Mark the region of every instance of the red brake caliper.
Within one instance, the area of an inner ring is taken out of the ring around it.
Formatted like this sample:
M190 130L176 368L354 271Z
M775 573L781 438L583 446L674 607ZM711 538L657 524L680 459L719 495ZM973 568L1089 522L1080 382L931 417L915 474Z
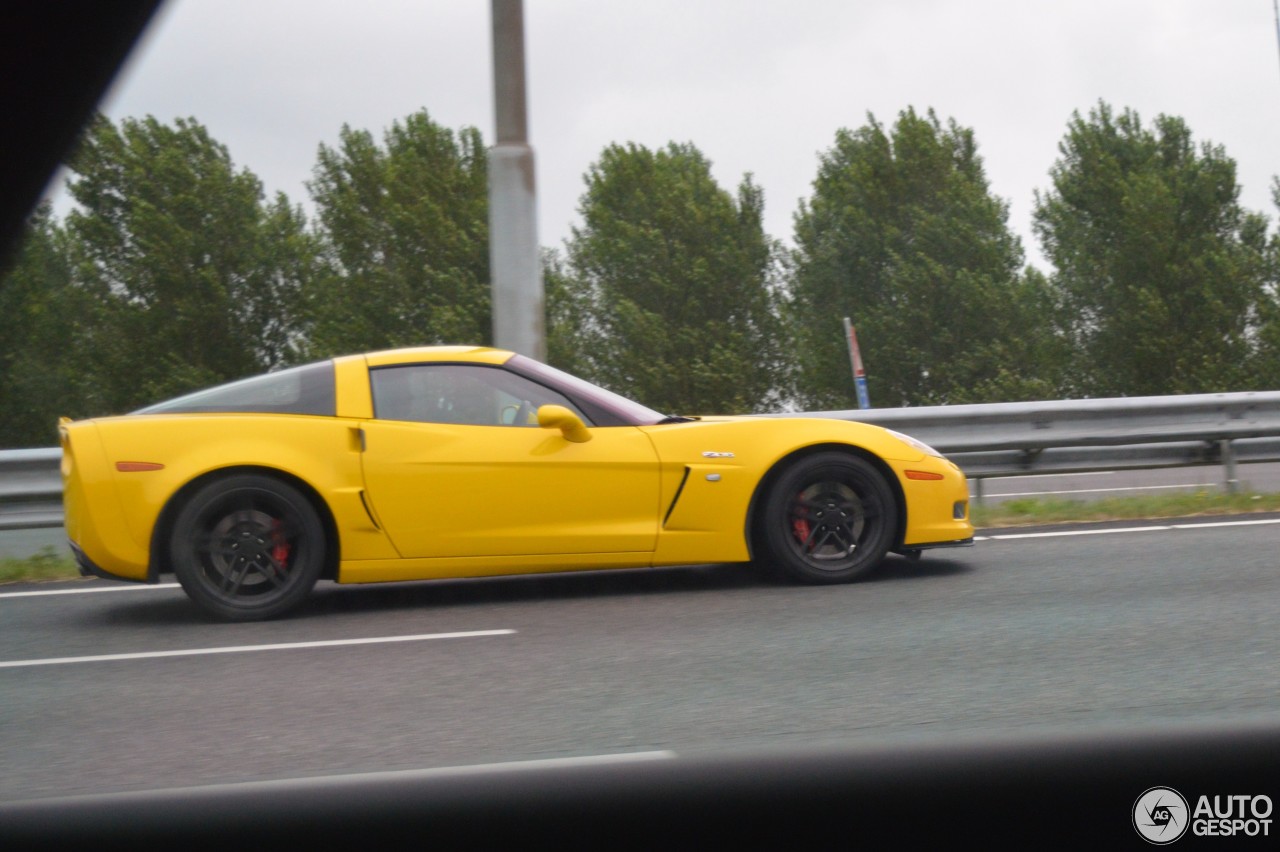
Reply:
M803 547L808 542L811 530L808 520L804 518L795 518L792 522L792 528L793 534ZM802 504L803 491L797 497L797 503Z
M271 556L273 560L282 570L287 569L287 564L291 549L282 532L283 525L281 520L275 519L273 522L272 539L273 547L272 546Z

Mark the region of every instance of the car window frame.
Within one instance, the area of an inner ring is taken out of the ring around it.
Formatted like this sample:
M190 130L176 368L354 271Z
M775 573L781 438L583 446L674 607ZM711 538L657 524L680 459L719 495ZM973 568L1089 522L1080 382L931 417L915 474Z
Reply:
M596 426L595 420L572 398L559 389L518 372L506 369L505 365L468 361L427 361L371 366L368 371L372 418L378 421L425 424L501 428L537 428L538 423L525 423L477 422L452 420L391 417L379 413L379 393L376 381L377 375L393 371L412 369L440 370L464 368L469 371L484 370L495 370L515 382L535 387L546 393L559 397L559 401L544 401L537 404L535 408L548 404L563 405L580 417L587 426ZM495 382L489 386L500 392L512 393ZM511 394L522 399L526 398L519 394Z

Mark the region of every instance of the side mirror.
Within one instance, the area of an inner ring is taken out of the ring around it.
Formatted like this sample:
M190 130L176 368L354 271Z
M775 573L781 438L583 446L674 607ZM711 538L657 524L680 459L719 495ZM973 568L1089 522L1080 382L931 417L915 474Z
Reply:
M543 428L558 428L566 440L575 443L583 443L591 440L592 435L583 422L575 413L563 406L549 404L538 407L537 413L538 425Z

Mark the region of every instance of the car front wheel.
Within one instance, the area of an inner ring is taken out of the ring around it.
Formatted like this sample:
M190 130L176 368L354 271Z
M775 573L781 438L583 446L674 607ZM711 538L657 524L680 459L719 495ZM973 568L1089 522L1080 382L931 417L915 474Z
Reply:
M270 477L258 475L236 475L211 482L196 492L178 512L170 541L170 556L175 575L190 598L205 611L224 620L249 621L271 618L291 609L305 598L319 578L325 559L325 536L315 511L298 489Z
M882 560L893 542L897 513L893 494L881 473L867 461L855 455L837 452L824 452L801 458L784 471L770 490L760 519L767 558L789 578L810 583L840 583L858 579Z

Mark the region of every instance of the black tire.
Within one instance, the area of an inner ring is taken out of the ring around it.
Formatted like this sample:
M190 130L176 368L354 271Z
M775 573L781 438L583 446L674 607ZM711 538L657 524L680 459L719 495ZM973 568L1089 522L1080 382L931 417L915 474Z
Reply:
M171 563L178 580L190 598L203 610L223 620L252 621L275 617L298 605L309 593L320 576L325 560L325 533L313 507L296 488L268 476L244 474L216 480L199 489L184 504L176 517L170 544Z
M802 458L783 471L769 491L758 520L765 557L789 579L818 584L855 581L881 562L894 541L897 515L894 495L881 473L870 463L855 455L838 452L824 452Z

